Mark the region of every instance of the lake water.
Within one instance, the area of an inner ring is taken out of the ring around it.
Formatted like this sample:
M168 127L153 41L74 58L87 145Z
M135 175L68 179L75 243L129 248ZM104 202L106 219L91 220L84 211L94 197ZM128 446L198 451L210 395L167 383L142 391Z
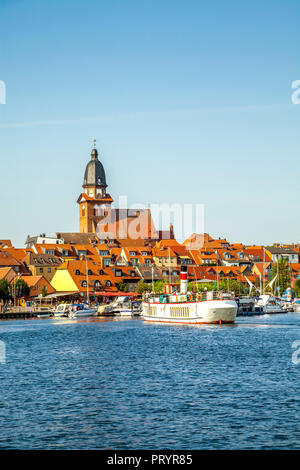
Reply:
M300 400L300 366L292 362L293 342L300 339L300 313L259 317L239 318L234 326L174 326L149 324L139 320L55 320L49 319L0 322L0 339L6 346L6 363L0 364L0 448L37 449L291 449L300 448L300 426L299 422Z

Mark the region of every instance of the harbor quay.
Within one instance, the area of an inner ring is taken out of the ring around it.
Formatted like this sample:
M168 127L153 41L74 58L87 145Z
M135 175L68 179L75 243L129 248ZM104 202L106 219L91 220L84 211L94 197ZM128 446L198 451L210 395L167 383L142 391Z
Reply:
M264 313L281 313L285 311L298 311L300 291L300 243L285 244L275 243L270 246L255 244L249 245L204 233L191 233L182 241L178 241L171 220L167 229L162 230L155 227L151 209L139 208L114 208L112 196L107 192L106 174L94 144L83 175L82 191L77 200L79 215L79 232L55 232L51 237L44 233L27 237L23 247L16 247L10 238L0 240L0 318L18 318L45 317L55 310L59 304L81 304L92 305L100 315L115 312L110 306L122 301L140 302L147 293L170 294L180 286L180 274L184 266L186 274L186 292L199 293L217 292L221 295L232 295L237 303L239 315L260 315ZM135 304L137 312L141 309Z

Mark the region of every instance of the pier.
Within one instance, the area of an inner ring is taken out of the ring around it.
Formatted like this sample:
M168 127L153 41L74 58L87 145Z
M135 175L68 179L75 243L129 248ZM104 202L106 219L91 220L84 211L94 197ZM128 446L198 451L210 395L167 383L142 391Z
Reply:
M3 311L0 311L0 320L15 319L27 319L36 318L40 317L44 315L46 316L50 314L51 312L49 308L45 308L23 307L13 307Z

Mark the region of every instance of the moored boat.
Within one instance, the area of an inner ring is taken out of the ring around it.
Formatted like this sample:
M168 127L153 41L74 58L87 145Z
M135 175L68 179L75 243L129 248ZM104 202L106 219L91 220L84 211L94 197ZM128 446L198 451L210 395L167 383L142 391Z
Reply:
M255 304L256 307L260 307L263 309L263 313L266 314L275 314L286 313L286 311L280 304L275 297L269 294L262 294L258 299Z
M97 315L97 307L93 308L91 307L87 304L81 303L83 304L74 304L70 306L69 311L68 317L71 318L89 317Z
M59 304L55 309L53 312L53 316L56 318L63 317L67 317L69 313L69 309L71 305L69 304Z
M299 313L300 313L300 298L295 298L293 304L293 306L294 312Z
M228 298L228 294L223 298L222 293L212 292L206 292L195 294L187 292L187 267L182 265L180 277L180 293L173 292L161 294L147 295L143 301L143 305L142 316L144 320L154 322L176 323L185 324L229 324L234 323L237 312L237 304L233 298Z

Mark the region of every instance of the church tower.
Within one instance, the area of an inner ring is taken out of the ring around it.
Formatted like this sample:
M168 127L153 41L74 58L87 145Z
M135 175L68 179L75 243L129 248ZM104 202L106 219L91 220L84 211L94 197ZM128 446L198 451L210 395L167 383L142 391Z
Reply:
M95 233L97 225L101 220L109 214L113 200L111 197L106 191L107 186L105 172L102 164L98 158L98 152L96 148L93 148L91 155L91 159L87 164L84 176L83 186L84 192L79 197L77 201L79 205L80 233Z

